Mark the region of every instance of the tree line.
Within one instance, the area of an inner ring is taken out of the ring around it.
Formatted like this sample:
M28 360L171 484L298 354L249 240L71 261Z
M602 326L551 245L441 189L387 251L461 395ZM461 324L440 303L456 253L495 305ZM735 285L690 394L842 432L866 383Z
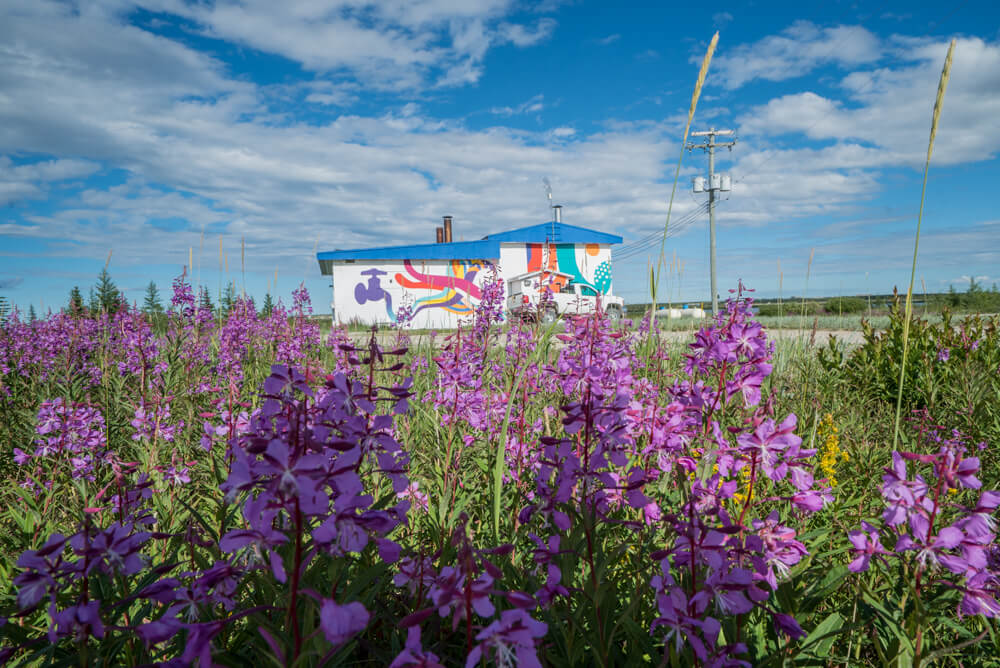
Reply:
M129 305L122 289L118 288L107 269L103 268L99 274L95 284L90 287L86 300L79 286L75 286L71 289L66 306L60 310L78 317L87 317L102 313L113 315ZM200 286L198 294L198 308L211 312L218 317L226 317L234 307L240 297L240 292L234 282L229 282L218 297L218 306L213 302L211 294L206 286ZM164 299L155 281L151 280L147 286L141 310L149 316L154 318L165 314ZM6 322L12 311L10 303L4 296L0 295L0 322ZM269 316L275 305L271 295L267 292L258 312L263 316ZM35 322L38 317L33 303L28 309L27 318L29 322ZM250 297L251 305L255 301Z

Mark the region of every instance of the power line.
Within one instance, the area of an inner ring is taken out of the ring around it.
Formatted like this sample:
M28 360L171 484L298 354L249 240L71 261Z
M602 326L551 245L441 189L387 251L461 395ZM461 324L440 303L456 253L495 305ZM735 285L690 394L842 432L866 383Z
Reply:
M663 238L663 232L658 230L638 240L622 246L614 255L614 259L625 259L641 253L649 249ZM667 238L672 238L687 228L707 211L708 206L707 202L698 206L698 208L684 215L672 224L667 232Z

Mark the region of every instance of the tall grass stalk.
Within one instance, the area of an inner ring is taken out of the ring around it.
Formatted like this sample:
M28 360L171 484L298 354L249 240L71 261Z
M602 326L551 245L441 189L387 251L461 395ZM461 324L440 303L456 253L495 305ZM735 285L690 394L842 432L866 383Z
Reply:
M783 304L782 300L783 284L783 271L782 273L780 258L777 261L778 274L779 284L778 289L778 301L779 317L783 316Z
M928 299L926 287L923 276L921 279L921 283L923 295L924 311L924 317L928 316L927 315L928 309Z
M893 436L893 449L896 449L898 442L903 392L906 370L910 324L912 313L912 297L919 244L920 232L929 170L937 128L950 73L956 41L953 39L950 43L942 71L933 112L918 215L910 280L907 292L905 307L905 317L903 329L902 354Z
M246 298L245 283L245 237L241 237L241 284L242 282L241 291L241 296L244 300Z
M678 160L666 217L660 252L655 275L655 282L658 287L660 275L660 271L664 262L665 247L670 219L685 148L690 129L702 88L706 79L711 60L718 42L720 32L716 31L711 40L702 63L693 93ZM657 304L654 296L651 301L652 314L655 314Z
M808 287L811 270L811 265L814 259L815 247L812 247L807 265L807 270L805 280L804 293L801 302L801 306L799 328L799 333L800 339L803 333L806 298L808 291Z

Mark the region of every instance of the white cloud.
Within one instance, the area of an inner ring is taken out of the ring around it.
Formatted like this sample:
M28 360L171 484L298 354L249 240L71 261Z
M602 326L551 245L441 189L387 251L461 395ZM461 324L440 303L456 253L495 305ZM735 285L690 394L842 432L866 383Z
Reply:
M512 22L504 18L514 9L512 0L385 0L375 3L359 0L218 0L208 3L190 3L183 0L134 0L150 10L176 15L194 23L207 35L287 58L308 70L324 74L348 74L368 87L395 90L414 89L434 85L439 87L474 84L482 74L480 65L486 52L493 46L508 43L527 48L547 39L555 29L555 20L544 16L529 24Z
M41 199L45 196L49 186L54 183L88 176L99 170L100 166L94 162L72 159L58 159L15 165L8 157L0 156L0 205L7 205L26 199Z
M741 134L772 137L799 133L812 139L858 142L878 150L865 152L873 161L868 166L922 166L925 159L933 103L947 44L938 42L894 38L892 47L907 61L894 68L885 67L869 72L851 72L839 82L846 100L836 100L807 91L775 98L766 104L752 109L739 119ZM958 41L935 144L933 165L954 164L993 158L1000 149L1000 136L996 132L996 120L1000 115L1000 44L986 42L976 37ZM841 168L841 164L830 162L829 168Z
M861 26L842 26L821 28L808 21L798 21L780 34L766 37L752 44L740 45L732 49L721 47L712 64L713 75L709 77L709 84L720 82L727 89L736 89L756 79L781 81L801 76L822 65L833 64L843 67L850 67L877 61L882 55L881 46L876 36ZM695 62L702 60L699 54Z
M724 12L717 12L712 15L712 21L714 26L718 28L723 27L733 20L733 16L731 13L723 11Z
M495 107L491 108L490 112L496 115L507 116L519 115L529 113L536 113L542 111L544 108L544 94L537 94L531 98L515 106Z
M609 45L618 41L622 36L618 33L614 33L602 38L595 41L599 44L605 46Z
M532 28L519 24L501 23L498 30L499 38L520 47L532 46L548 38L556 28L556 21L549 18L543 18L538 20Z

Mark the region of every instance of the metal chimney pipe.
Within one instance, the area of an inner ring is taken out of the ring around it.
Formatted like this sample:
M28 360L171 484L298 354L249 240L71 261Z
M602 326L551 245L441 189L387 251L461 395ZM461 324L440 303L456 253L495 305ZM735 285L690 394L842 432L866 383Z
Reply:
M562 205L555 205L551 208L553 208L554 217L554 221L558 223L562 223L561 218Z
M436 243L443 243L444 237L444 232L442 227L436 227Z
M446 243L452 243L452 216L444 216L443 219L444 241Z

